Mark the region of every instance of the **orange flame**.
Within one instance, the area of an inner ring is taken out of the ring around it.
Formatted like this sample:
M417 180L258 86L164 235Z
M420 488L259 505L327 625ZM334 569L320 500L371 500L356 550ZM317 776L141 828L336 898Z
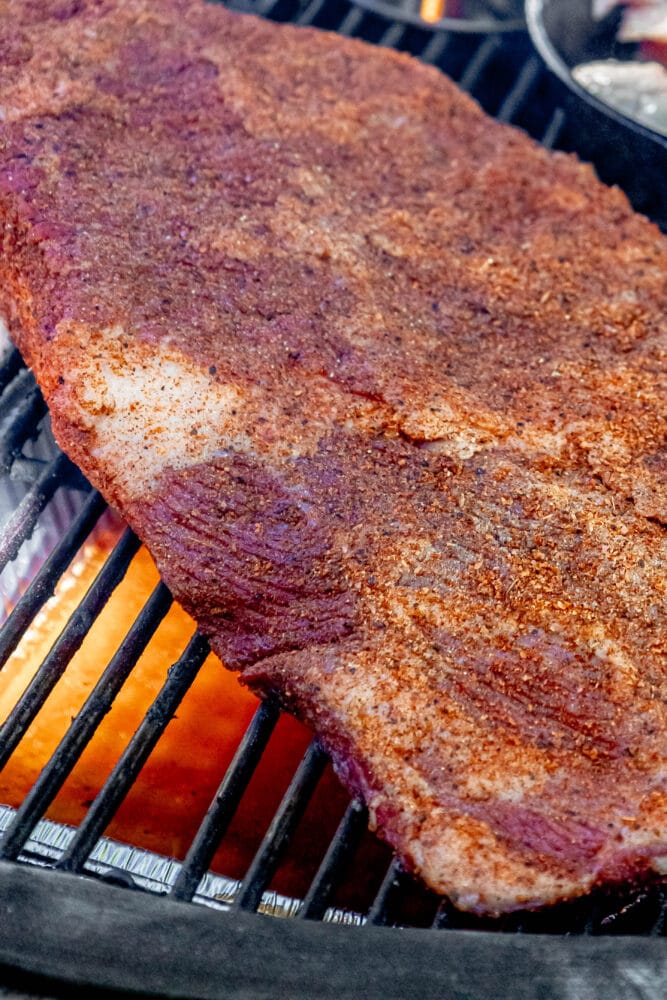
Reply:
M446 0L421 0L420 15L423 20L429 23L435 23L441 19L445 14Z

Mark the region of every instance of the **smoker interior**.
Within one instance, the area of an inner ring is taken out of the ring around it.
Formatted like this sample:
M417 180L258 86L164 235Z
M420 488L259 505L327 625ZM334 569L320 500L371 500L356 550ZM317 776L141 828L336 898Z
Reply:
M626 996L630 984L660 985L667 896L661 882L596 892L587 898L538 913L518 913L495 921L462 914L403 871L385 846L373 845L364 807L355 800L341 806L336 827L317 829L323 774L331 784L330 764L314 740L304 752L242 878L208 870L266 753L280 753L279 710L272 703L259 704L183 859L177 861L105 839L105 833L206 659L208 643L195 631L176 664L165 664L164 684L77 828L62 828L43 819L172 602L166 587L160 583L135 621L127 621L127 635L19 808L0 808L0 981L46 995L111 995L116 991L179 996L408 996L497 997ZM42 396L15 349L8 347L0 358L0 484L5 505L0 536L0 584L7 589L29 562L34 537L50 537L49 554L33 571L0 631L1 670L106 510L104 503L52 441ZM579 149L578 122L563 109L559 87L544 69L523 30L463 34L414 25L414 8L402 3L408 20L394 19L344 0L249 0L242 8L281 21L310 24L409 52L442 68L499 120L519 125L547 146L569 151ZM0 771L7 765L53 689L66 681L69 662L137 554L138 540L126 529L0 730ZM283 869L307 822L313 865L298 899L277 891ZM605 179L628 187L636 207L660 221L654 190L624 176L625 165L607 148L598 166ZM572 993L578 981L594 992Z

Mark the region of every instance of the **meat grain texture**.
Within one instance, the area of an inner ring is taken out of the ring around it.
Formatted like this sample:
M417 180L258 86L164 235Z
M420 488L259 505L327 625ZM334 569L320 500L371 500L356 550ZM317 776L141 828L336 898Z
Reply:
M183 0L0 0L0 187L2 312L47 396L58 441L146 541L172 591L198 621L226 665L262 695L272 693L316 730L349 790L364 796L374 825L428 884L466 910L497 913L572 897L601 882L640 877L667 856L667 664L665 611L667 242L575 158L546 153L520 132L494 123L437 71L399 54L310 30L279 26Z

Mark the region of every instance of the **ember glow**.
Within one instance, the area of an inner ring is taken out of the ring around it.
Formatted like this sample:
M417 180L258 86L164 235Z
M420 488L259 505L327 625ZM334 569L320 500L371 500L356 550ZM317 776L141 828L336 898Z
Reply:
M182 859L259 702L211 654L107 831L107 835L133 845ZM0 803L19 806L93 688L158 581L158 573L148 552L142 547L32 726L0 775ZM174 603L46 816L53 821L78 825L166 679L168 668L178 659L194 630L194 621ZM233 878L242 876L311 737L307 730L291 717L283 717L212 868ZM117 534L110 532L85 546L59 584L55 594L35 620L3 670L0 691L0 722L5 720L106 559ZM323 781L325 801L330 803L331 822L322 824L325 831L337 821L348 800L331 774ZM281 890L296 895L302 889L303 871L285 866ZM318 862L309 856L307 843L303 845L302 869ZM327 806L321 804L317 821L321 823ZM309 841L318 849L311 824Z
M420 10L420 15L423 20L429 23L435 23L445 16L446 0L422 0Z

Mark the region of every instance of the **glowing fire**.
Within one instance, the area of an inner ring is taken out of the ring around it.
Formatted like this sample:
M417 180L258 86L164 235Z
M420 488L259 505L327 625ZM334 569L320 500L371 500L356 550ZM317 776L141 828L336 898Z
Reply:
M421 0L420 13L421 18L428 23L435 23L445 16L446 0Z
M435 23L445 17L456 18L465 17L463 0L421 0L420 5L420 15L423 20L429 23Z
M106 833L111 837L167 855L183 858L258 702L211 654ZM158 581L158 573L146 549L141 549L32 726L0 775L0 803L18 806L69 726ZM166 678L167 669L181 654L194 630L194 622L177 604L173 605L47 815L52 820L73 824L79 823ZM311 736L294 720L284 716L212 867L234 878L243 874ZM110 541L86 545L2 671L0 686L0 721L5 719L106 559ZM327 797L333 802L331 822L335 823L346 799L333 778L325 782ZM288 864L281 891L296 893L302 888ZM308 862L308 847L302 846Z

